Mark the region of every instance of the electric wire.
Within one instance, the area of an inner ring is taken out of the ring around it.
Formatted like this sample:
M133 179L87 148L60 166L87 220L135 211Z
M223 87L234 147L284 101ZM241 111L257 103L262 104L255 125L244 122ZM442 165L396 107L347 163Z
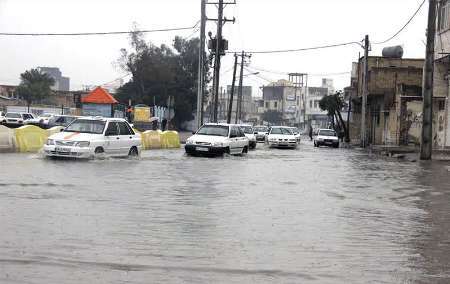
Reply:
M420 4L418 8L414 13L409 19L404 26L393 35L385 40L383 41L376 42L372 42L372 44L378 45L380 44L384 44L390 41L399 35L413 20L422 8L426 1L427 0L423 0L421 4Z

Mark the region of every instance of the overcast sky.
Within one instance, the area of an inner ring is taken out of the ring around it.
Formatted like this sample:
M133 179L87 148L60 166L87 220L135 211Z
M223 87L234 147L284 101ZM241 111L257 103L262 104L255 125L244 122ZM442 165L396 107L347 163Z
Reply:
M227 23L224 28L224 35L229 41L229 49L246 51L299 48L352 41L361 41L367 33L373 41L381 41L391 36L404 24L423 0L284 0L236 0L237 5L227 5L224 13L227 18L236 17L236 24ZM0 32L96 32L129 30L135 21L141 29L151 29L192 26L200 19L200 0L0 0ZM83 85L100 85L122 76L124 72L114 67L120 49L129 47L128 35L108 36L60 37L0 37L0 84L18 84L21 71L39 66L55 66L60 68L64 76L71 77L71 89L79 89ZM356 45L323 50L278 54L256 54L252 57L251 66L277 72L299 72L312 74L308 85L320 85L322 74L347 72L351 70L351 62L357 60L361 48ZM426 20L428 5L424 5L421 11L407 29L386 45L404 45L405 57L419 58L424 56ZM175 35L194 36L194 30L147 34L146 39L156 44L171 44ZM281 74L260 73L261 78L254 76L246 77L244 84L250 84L256 88L272 80L287 78ZM223 58L221 85L231 84L232 54ZM350 79L348 74L327 76L334 79L336 87L340 89L348 85ZM217 11L215 5L208 5L207 17L217 18ZM370 55L381 55L382 46L374 45ZM215 22L208 22L207 31L216 32Z

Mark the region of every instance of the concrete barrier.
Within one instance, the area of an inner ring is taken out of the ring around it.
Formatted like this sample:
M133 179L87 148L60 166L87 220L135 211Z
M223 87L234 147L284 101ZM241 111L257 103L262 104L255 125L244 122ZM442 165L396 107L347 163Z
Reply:
M160 130L152 131L154 130L150 130L141 133L142 144L144 149L146 150L153 149L160 149L161 147L161 137L162 133Z
M3 152L3 153L8 152L14 152L16 147L16 142L14 130L9 128L2 125L0 125L0 153Z
M61 126L55 126L51 128L46 130L48 135L49 136L54 134L57 133L61 132L62 128L63 129L65 128Z
M44 130L36 126L29 125L23 126L18 128L14 130L17 143L16 151L20 152L38 152L43 146L48 138L48 134L46 130Z
M163 131L161 135L161 147L164 148L168 149L175 148L180 148L181 146L180 141L180 137L177 131Z

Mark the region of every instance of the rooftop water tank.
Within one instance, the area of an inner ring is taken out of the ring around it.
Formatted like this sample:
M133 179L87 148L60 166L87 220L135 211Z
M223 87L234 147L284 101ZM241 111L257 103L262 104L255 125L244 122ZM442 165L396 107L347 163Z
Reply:
M391 47L387 47L383 48L382 52L382 56L384 57L391 58L402 58L403 56L404 51L402 46L393 46Z

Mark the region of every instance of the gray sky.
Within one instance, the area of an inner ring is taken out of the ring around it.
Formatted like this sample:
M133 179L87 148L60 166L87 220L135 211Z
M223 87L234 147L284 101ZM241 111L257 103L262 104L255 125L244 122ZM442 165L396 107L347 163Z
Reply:
M236 17L236 24L227 23L224 28L224 35L229 41L229 50L266 50L300 48L320 45L362 40L367 33L373 41L380 41L389 37L402 27L419 5L422 0L281 0L237 0L237 5L227 5L224 13L227 18ZM0 0L0 32L93 32L129 30L135 21L141 29L150 29L192 26L200 19L200 0ZM58 66L64 75L71 78L71 89L79 89L83 85L99 85L113 80L123 75L122 71L116 68L113 63L118 58L120 48L128 47L128 36L124 35L108 36L66 37L0 37L0 84L18 84L20 72L38 66ZM350 71L352 63L363 50L356 45L322 50L280 54L255 54L250 63L257 68L283 72L301 72L313 74L326 74ZM387 45L404 45L405 57L417 58L424 56L426 20L428 5L424 6L410 26ZM193 31L188 31L146 34L146 39L156 44L171 43L175 35L191 36ZM221 85L231 84L232 54L223 58ZM335 86L339 89L349 85L349 75L334 75ZM268 82L255 76L246 77L245 83L256 87ZM266 79L273 80L285 78L282 74L260 73ZM210 18L217 18L217 12L214 5L208 5L207 14ZM311 76L309 85L320 85L321 76ZM381 55L382 46L374 45L370 55ZM214 22L208 22L207 29L215 34L216 28Z

